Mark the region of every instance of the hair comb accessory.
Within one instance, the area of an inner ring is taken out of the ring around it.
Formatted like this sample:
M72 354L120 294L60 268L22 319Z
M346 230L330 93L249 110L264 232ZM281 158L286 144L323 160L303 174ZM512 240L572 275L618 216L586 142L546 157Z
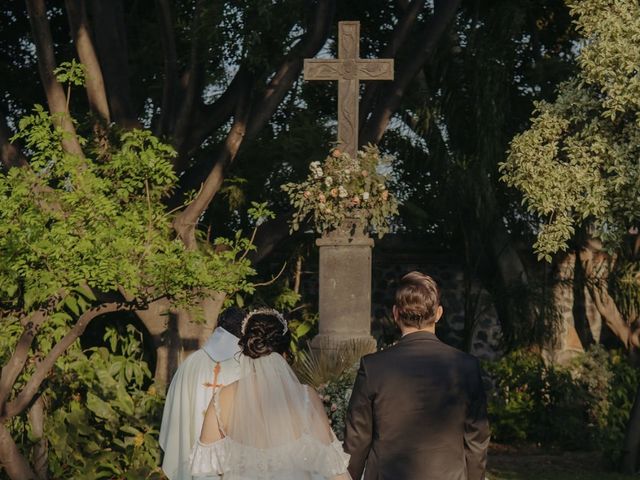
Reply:
M274 309L268 308L263 308L250 311L245 317L242 323L241 329L243 336L246 332L246 327L250 318L255 315L260 314L273 315L279 320L283 327L283 335L287 333L288 329L288 324L286 320L282 314L278 311Z

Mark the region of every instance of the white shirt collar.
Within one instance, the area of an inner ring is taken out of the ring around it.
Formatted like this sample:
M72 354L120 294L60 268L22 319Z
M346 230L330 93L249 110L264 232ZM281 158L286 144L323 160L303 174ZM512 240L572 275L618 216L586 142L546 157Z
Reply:
M208 355L211 359L217 362L221 362L232 358L241 351L241 350L238 344L239 339L221 327L217 327L202 348Z

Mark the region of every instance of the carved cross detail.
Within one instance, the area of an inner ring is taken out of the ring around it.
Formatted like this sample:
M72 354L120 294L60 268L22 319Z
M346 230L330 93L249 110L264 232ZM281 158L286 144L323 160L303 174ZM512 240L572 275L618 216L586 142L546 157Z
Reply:
M218 379L221 369L220 363L216 362L214 369L214 374L213 383L207 382L203 384L204 387L209 388L217 389L218 388L224 387L224 384L220 384L218 383Z
M338 59L304 59L304 80L338 80L338 145L340 149L353 157L356 153L358 146L359 80L394 80L394 59L359 59L360 24L358 21L339 21L338 54Z

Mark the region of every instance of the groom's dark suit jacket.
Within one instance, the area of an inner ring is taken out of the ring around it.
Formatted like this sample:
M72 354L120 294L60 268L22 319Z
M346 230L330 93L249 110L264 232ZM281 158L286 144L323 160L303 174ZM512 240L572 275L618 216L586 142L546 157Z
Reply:
M489 428L486 412L486 400L477 359L442 343L434 334L427 332L415 332L405 336L395 345L383 351L363 357L354 387L347 416L344 448L351 456L349 471L354 480L359 480L366 465L364 480L478 480L484 478L487 448L489 443Z

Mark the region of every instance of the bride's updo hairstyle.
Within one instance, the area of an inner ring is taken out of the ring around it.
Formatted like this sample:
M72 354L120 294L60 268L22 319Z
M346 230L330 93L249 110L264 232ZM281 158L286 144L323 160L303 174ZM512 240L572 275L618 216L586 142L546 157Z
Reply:
M289 349L291 337L286 321L280 313L275 310L265 309L254 311L248 314L243 323L242 334L239 343L243 354L254 359L274 353L278 353L287 356Z

